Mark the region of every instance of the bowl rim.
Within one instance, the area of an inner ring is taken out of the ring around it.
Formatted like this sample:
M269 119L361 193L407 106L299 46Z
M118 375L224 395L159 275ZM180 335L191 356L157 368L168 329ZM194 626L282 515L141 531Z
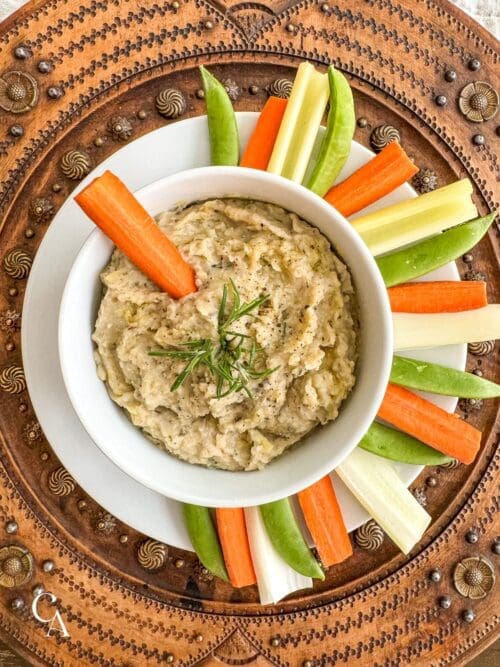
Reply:
M362 255L375 283L377 293L383 305L379 312L385 326L378 351L382 370L378 384L370 402L370 419L364 418L354 426L349 449L342 454L341 461L354 449L375 416L384 394L389 377L393 351L393 339L392 318L386 289L375 261L364 242L351 225L341 214L323 199L300 184L271 173L242 167L210 166L188 169L156 180L133 192L140 198L145 198L154 190L165 185L172 188L177 182L193 175L199 178L215 172L228 177L262 179L282 188L290 188L319 205L337 224L341 224L353 244ZM85 260L88 249L96 242L96 238L107 238L96 226L82 245L67 277L59 309L58 324L58 345L60 365L65 387L74 409L83 426L93 441L114 464L127 474L144 485L175 500L213 507L235 506L235 499L212 498L193 490L188 494L168 491L141 471L131 467L118 456L112 447L105 446L99 436L99 430L81 411L78 399L73 390L73 384L64 353L65 325L64 315L72 293L73 284L77 281L80 266ZM340 462L330 463L335 456L331 455L311 473L300 477L300 481L289 479L286 490L260 492L257 498L238 500L237 504L243 507L266 503L294 494L330 473ZM206 467L186 462L156 447L130 420L125 410L115 404L109 396L110 403L122 412L132 427L141 434L145 444L149 444L178 463L198 468L201 475L209 471L221 477L231 475L254 477L264 471L230 471ZM273 462L282 459L282 454L268 464L263 470L269 469ZM327 429L335 424L334 420L319 428ZM346 400L357 390L357 382ZM291 460L293 452L283 452ZM220 197L242 196L229 193ZM317 228L316 224L306 219L308 223ZM359 294L359 285L355 289ZM192 199L188 204L198 200ZM352 268L346 263L350 272Z

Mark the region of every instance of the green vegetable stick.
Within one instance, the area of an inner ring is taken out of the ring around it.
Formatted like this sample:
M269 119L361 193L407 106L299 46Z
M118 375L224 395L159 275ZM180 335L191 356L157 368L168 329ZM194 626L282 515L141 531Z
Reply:
M378 266L387 287L403 283L419 277L436 269L459 257L476 245L485 234L495 218L495 212L484 217L479 218L443 232L439 235L420 242L410 247L376 258Z
M289 566L305 576L324 580L324 573L306 543L299 528L288 498L265 504L259 507L269 537L275 549Z
M355 128L355 116L354 103L351 89L345 77L331 65L328 70L328 75L330 91L330 108L326 130L315 167L306 185L310 189L322 198L334 182L348 158L351 148L351 143Z
M438 394L468 398L492 398L500 396L500 385L472 374L428 362L402 357L395 355L393 361L390 378L390 382L410 388Z
M217 534L208 508L190 504L183 504L183 515L188 534L197 555L204 567L212 573L225 581L229 580Z
M204 90L207 111L212 165L218 165L237 166L239 162L239 142L237 122L231 101L223 85L209 72L201 65L200 69Z
M451 461L451 458L424 444L418 440L404 433L376 422L374 422L360 442L359 447L374 454L391 460L410 464L421 465L441 465Z

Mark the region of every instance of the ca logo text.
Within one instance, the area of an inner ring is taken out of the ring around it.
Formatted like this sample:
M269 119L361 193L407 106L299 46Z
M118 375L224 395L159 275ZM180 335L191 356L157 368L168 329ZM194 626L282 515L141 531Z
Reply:
M45 618L41 617L38 610L38 606L41 600L45 597L50 601L50 604L54 604L57 600L56 596L48 592L42 592L34 598L32 605L32 612L34 617L40 622L48 625L47 636L49 636L53 633L59 633L63 637L70 637L61 615L57 608L52 616L53 617Z

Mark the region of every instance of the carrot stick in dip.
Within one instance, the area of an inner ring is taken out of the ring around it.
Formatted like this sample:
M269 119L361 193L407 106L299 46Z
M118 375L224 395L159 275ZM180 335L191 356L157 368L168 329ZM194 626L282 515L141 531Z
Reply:
M141 271L162 289L176 299L196 291L194 270L182 257L178 249L163 232L154 220L119 178L108 170L94 180L74 198L77 203L89 217Z

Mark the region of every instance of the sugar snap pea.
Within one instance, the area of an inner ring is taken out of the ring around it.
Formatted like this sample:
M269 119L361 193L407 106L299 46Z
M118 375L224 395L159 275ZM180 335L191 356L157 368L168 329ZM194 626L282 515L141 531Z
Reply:
M472 248L486 233L495 218L495 212L484 217L473 220L445 231L438 235L406 248L375 259L387 288L417 278L454 260Z
M372 453L394 461L418 465L441 465L451 461L451 458L426 445L418 440L404 433L388 427L384 425L374 422L360 442L359 447Z
M260 507L261 515L269 537L275 549L283 559L289 565L299 573L312 578L324 579L324 573L305 541L296 521L289 499L284 499L265 504Z
M191 504L183 504L183 514L186 527L189 536L196 553L199 559L205 568L225 581L229 580L217 534L208 508Z
M200 65L200 71L204 89L209 131L211 156L211 165L218 165L237 166L239 161L239 142L237 122L231 101L222 83L217 80L211 73Z
M307 183L307 187L320 196L323 197L334 182L348 158L351 148L351 143L355 128L355 114L353 97L351 89L345 77L331 65L328 69L328 75L330 90L330 107L325 135L322 141L317 161L312 173Z
M395 355L393 361L390 378L390 382L412 389L420 390L438 394L468 398L492 398L500 396L500 385L473 374L424 361L416 360Z

